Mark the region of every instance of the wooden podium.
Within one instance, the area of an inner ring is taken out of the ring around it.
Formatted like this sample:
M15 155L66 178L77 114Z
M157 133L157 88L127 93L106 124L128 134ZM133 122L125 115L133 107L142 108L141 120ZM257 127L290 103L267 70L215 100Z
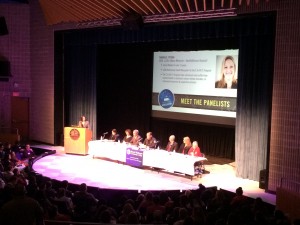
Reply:
M92 140L92 131L87 128L71 127L65 127L64 130L64 145L65 153L76 154L83 155L87 155L88 153L88 142Z

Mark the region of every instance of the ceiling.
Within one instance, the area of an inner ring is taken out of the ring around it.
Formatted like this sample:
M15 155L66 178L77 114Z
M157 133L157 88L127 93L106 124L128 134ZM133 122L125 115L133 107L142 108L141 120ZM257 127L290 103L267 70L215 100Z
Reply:
M145 23L168 21L178 21L217 17L234 16L237 8L244 6L257 5L271 0L39 0L42 9L46 20L47 25L63 24L70 23L78 25L93 26L109 26L120 25L125 20L136 20L141 19Z

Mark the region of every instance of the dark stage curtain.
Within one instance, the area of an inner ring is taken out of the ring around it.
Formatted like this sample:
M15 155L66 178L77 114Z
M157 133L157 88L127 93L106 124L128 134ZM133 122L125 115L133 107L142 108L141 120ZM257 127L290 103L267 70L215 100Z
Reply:
M237 108L235 156L237 168L236 172L239 177L255 180L259 180L259 174L262 169L267 169L269 148L270 132L271 107L272 95L274 52L275 28L275 17L267 17L260 20L253 20L243 24L244 36L241 37L239 57L240 61L239 68L239 76Z
M152 65L152 57L147 47L133 44L125 45L104 45L99 47L98 56L97 97L98 106L97 111L98 124L97 129L99 138L103 133L108 132L110 134L112 129L117 129L122 137L125 135L124 130L128 128L132 130L137 129L140 131L142 136L149 127L151 115L151 91L152 77L150 72Z
M97 104L96 103L96 52L96 48L92 45L87 46L66 46L64 55L65 61L65 75L64 79L65 87L64 97L65 99L64 103L65 111L65 126L77 125L79 120L82 115L85 115L87 120L90 122L90 128L93 132L93 136L97 135L96 134L96 126L97 122L96 111Z
M113 128L117 128L122 134L126 128L139 129L144 137L148 130L154 131L156 137L161 140L162 147L165 145L170 134L176 134L178 143L182 143L182 137L189 136L194 140L198 141L203 152L210 155L236 159L237 175L243 178L258 180L260 170L266 167L267 162L271 105L275 18L274 13L267 14L249 15L227 19L221 19L187 23L158 25L146 24L139 29L130 31L119 28L105 28L75 31L67 31L64 36L65 56L65 77L66 113L69 123L73 123L78 120L80 114L86 114L93 123L93 128L97 127L97 139L104 132L109 132ZM158 51L181 50L181 51L209 49L229 49L232 48L239 48L239 73L236 127L226 127L206 124L159 120L151 118L152 64L152 51Z

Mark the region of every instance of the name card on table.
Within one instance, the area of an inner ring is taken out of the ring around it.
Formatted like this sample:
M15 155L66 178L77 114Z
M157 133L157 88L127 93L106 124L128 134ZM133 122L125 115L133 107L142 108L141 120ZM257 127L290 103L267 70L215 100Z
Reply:
M136 167L142 167L143 165L143 150L139 149L135 149L135 148L128 147L127 149L126 147L126 164Z

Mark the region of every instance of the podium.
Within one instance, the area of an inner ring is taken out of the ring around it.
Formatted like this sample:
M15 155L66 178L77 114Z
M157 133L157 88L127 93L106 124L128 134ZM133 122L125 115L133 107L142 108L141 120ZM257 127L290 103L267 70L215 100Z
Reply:
M64 130L64 145L65 153L73 154L86 155L88 154L88 142L92 140L92 131L87 128L73 127L65 127Z

